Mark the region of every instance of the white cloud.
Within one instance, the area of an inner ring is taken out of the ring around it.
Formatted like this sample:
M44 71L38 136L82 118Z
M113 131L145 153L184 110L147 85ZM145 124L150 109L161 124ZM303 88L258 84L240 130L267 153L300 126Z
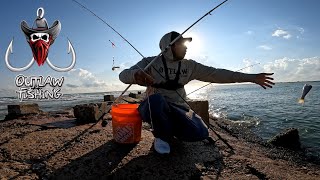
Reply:
M76 88L80 86L78 85L70 84L66 84L67 87L72 88Z
M296 36L297 39L300 39L301 37L304 33L305 31L304 28L301 27L297 27L297 29L299 32L301 34ZM300 35L301 35L301 36Z
M65 85L63 89L67 91L78 92L89 92L108 91L113 89L112 85L113 86L117 86L111 82L107 82L98 78L90 72L87 70L83 69L79 68L81 69L73 69L69 71L65 79Z
M277 37L281 37L286 39L290 39L291 38L291 34L287 31L280 29L278 29L274 31L272 35L272 36Z
M288 34L284 36L283 37L283 38L288 39L292 38L291 37L291 36L292 35Z
M320 57L313 57L311 58L297 59L293 59L285 58L279 59L264 65L263 67L263 71L266 72L275 72L274 77L276 81L311 81L320 80Z
M272 50L272 47L271 47L267 45L261 45L256 48L260 49L267 50Z
M120 67L121 68L117 70L119 71L120 69L120 73L123 69L128 69L134 65L137 64L129 61L126 62L124 62L119 65Z
M253 61L249 59L243 59L243 61L244 65L240 68L236 68L238 69L234 71L236 71L244 73L251 73L256 67L256 66L261 63L256 62L258 61Z
M117 91L121 91L125 89L128 85L121 82L117 79L114 79L108 76L103 76L99 77L96 75L87 70L79 68L80 69L74 69L68 72L65 78L65 80L64 84L62 88L65 94L66 93L81 93L96 92ZM130 90L140 90L144 89L144 87L136 85L132 85L134 86L131 86Z
M276 82L284 82L307 81L320 81L320 57L314 57L299 59L291 59L286 57L284 58L275 60L264 64L258 63L259 61L257 60L243 59L243 63L240 67L243 69L238 72L251 73L259 73L263 72L268 73L274 73L273 77ZM236 71L241 68L237 67L238 68L230 68Z
M83 69L79 68L81 69L74 69L69 72L69 74L73 75L76 78L81 82L83 86L88 87L94 87L107 86L107 83L97 78L90 72L84 69Z
M279 37L283 35L286 35L288 33L286 31L279 29L275 31L274 31L272 35L273 36Z
M298 27L298 32L299 30L300 34L304 34L305 31L304 28L300 27Z
M198 55L200 54L196 55L189 55L187 54L185 58L188 59L192 59L200 63L207 64L208 64L209 60L209 56L207 55Z
M251 35L253 34L253 31L250 30L246 32L246 34Z

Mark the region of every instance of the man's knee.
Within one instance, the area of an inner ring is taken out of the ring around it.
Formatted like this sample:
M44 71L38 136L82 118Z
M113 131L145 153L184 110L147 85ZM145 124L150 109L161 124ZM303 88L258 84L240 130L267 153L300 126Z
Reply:
M204 126L199 126L201 127L198 127L194 133L195 141L200 141L206 139L209 135L208 129Z
M201 140L206 139L209 135L208 128L206 124L204 122L200 116L195 113L194 113L192 118L193 124L194 122L195 130L194 134L196 138L196 139Z
M206 139L209 135L208 129L204 126L197 126L190 129L190 128L185 129L182 134L177 134L177 137L182 140L191 142L200 141Z
M207 138L209 136L209 132L207 128L206 128L202 129L202 131L201 136L202 140Z

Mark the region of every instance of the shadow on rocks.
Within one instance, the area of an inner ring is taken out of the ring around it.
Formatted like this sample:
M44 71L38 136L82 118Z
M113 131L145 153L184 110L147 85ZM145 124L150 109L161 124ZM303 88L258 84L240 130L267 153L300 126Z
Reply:
M94 150L87 154L72 161L67 165L61 168L56 170L51 174L50 174L48 178L51 179L101 179L101 177L111 173L112 170L117 167L117 166L121 161L136 145L121 145L113 141L108 141L107 143Z
M168 155L161 155L155 152L152 147L147 155L140 156L123 165L118 167L109 175L104 176L103 179L200 179L201 176L209 175L218 177L222 171L224 165L222 156L216 146L207 144L203 142L179 142L171 146L171 153Z

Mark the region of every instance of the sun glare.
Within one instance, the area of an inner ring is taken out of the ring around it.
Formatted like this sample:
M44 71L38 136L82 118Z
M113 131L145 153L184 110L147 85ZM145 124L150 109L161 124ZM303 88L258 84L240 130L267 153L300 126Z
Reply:
M193 33L191 33L185 36L186 37L192 37L192 41L190 42L185 42L185 44L187 47L187 55L197 55L199 54L202 47L201 46L201 42L199 38L200 37Z

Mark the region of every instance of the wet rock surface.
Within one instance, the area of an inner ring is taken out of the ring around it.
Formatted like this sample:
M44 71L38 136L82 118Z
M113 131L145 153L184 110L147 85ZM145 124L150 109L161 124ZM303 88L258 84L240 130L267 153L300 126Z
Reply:
M218 119L210 119L210 135L216 143L208 141L194 142L184 142L174 139L171 145L172 152L168 155L160 155L153 151L153 138L149 125L143 123L142 138L138 144L130 145L121 145L114 142L112 134L112 124L108 113L102 118L107 122L103 128L101 124L102 120L94 123L79 124L73 115L73 111L70 109L65 111L45 113L29 116L24 116L14 120L0 122L0 179L320 179L320 163L317 159L311 160L300 151L295 151L279 148L271 147L258 137L229 121Z
M298 150L302 147L301 146L298 129L294 128L290 128L288 129L287 129L283 132L278 134L269 140L268 143L272 144L273 145L283 147L294 150Z

